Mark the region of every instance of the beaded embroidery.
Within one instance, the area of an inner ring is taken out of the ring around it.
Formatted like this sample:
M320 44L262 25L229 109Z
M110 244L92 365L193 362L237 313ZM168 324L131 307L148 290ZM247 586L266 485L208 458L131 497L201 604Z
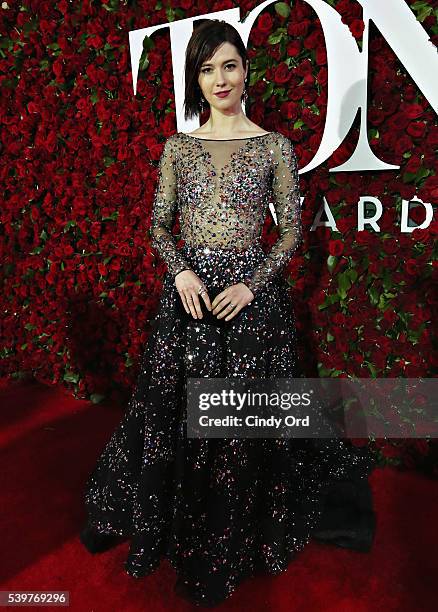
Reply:
M302 240L302 228L300 214L300 192L297 160L291 140L276 131L245 139L211 140L178 133L168 138L164 145L159 164L159 176L154 198L151 229L152 244L167 265L169 272L174 276L190 266L179 251L172 233L176 212L180 214L181 238L189 245L244 250L260 240L264 222L271 201L274 205L279 231L279 238L266 257L257 267L245 282L254 294L286 266Z

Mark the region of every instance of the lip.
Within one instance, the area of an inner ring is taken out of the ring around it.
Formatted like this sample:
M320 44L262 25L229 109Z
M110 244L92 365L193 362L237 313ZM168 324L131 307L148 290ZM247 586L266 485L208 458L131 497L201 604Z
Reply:
M216 96L220 98L224 98L229 94L231 90L226 90L228 91L224 91L215 93Z

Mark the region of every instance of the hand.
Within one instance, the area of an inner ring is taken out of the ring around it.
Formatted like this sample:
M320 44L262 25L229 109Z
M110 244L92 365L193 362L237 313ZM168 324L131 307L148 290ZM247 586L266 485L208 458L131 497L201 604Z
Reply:
M217 318L220 319L224 317L226 322L236 316L244 306L251 304L254 295L250 289L243 283L237 283L226 288L214 298L212 305L214 315L218 314ZM229 306L231 302L233 306Z
M212 307L206 288L202 280L191 270L184 270L175 275L175 284L187 314L191 313L194 318L202 319L203 317L199 299L201 297L206 305L208 310L211 311ZM199 292L199 287L201 286L206 290L200 295Z

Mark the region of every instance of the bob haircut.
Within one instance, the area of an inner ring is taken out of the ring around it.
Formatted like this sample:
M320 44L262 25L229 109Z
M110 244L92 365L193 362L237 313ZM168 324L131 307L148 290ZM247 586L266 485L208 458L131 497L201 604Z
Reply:
M184 112L185 120L201 113L201 101L203 97L201 89L198 83L198 78L202 64L213 56L216 50L222 43L227 42L235 46L242 60L244 70L248 59L246 48L237 30L225 21L221 20L200 19L194 22L194 30L189 41L186 52L185 69L185 97L184 104L185 110ZM245 86L249 87L249 61L248 63L248 72L245 82ZM200 25L196 26L199 21Z

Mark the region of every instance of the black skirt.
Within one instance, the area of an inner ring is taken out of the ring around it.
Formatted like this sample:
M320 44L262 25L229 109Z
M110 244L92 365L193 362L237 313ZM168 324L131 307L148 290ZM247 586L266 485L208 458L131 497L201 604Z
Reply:
M173 277L166 273L159 307L140 364L140 373L124 416L108 442L86 484L85 497L88 520L80 539L90 552L104 551L122 539L129 539L130 547L125 566L127 574L138 577L153 573L165 556L177 571L176 593L196 604L212 607L229 597L243 579L261 572L277 574L286 570L290 561L312 538L356 550L370 550L375 528L375 517L367 478L375 465L374 455L366 447L358 448L341 439L256 439L186 438L186 386L188 377L231 377L284 378L301 376L297 360L295 320L285 281L278 277L266 285L236 318L218 326L205 319L191 319L182 313ZM183 246L183 255L207 287L211 298L226 287L248 277L265 255L257 243L245 251Z

